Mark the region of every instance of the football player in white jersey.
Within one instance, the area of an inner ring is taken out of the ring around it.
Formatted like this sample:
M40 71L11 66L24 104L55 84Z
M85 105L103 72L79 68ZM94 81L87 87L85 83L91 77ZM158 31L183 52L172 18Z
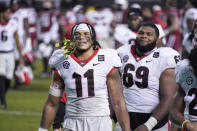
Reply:
M123 64L120 70L122 75L124 89L123 92L125 98L126 104L130 117L130 125L132 130L139 131L149 131L153 130L162 131L168 131L168 114L171 101L177 89L175 86L175 80L174 69L176 65L179 60L179 53L171 48L163 47L157 48L156 45L159 35L159 31L155 24L149 23L143 23L140 28L136 39L135 44L122 46L117 50L120 56Z
M43 10L38 14L37 25L37 38L39 42L38 50L40 53L41 59L42 57L43 70L41 73L41 77L46 77L49 75L48 68L48 61L50 56L51 56L53 49L53 44L57 41L58 37L58 25L59 27L56 17L56 15L52 9L53 6L52 1L43 1Z
M197 129L197 103L196 99L197 95L197 46L194 46L188 58L181 61L178 64L175 71L176 75L176 86L179 87L176 95L174 99L173 100L170 112L170 120L183 129L187 131L196 131ZM197 42L197 35L195 39L196 44Z
M103 8L99 5L94 8L96 9L92 11L88 11L86 14L86 17L88 21L94 24L94 27L97 34L97 39L100 44L102 48L114 48L112 40L110 35L111 31L111 24L113 20L113 15L114 15L112 11L110 10L112 9L107 8Z
M17 0L11 0L10 3L10 8L11 6L10 10L11 14L10 17L14 19L18 22L18 28L19 40L22 47L23 49L26 45L27 40L28 42L27 38L28 39L31 41L29 37L30 36L29 33L28 15L28 10L24 8L21 8L19 2L21 1ZM15 56L17 60L20 57L16 56Z
M109 100L110 99L114 110L122 128L122 130L126 131L130 131L130 122L124 99L122 92L122 84L119 72L117 68L121 66L121 61L116 51L111 49L103 49L95 48L96 37L95 32L93 28L90 24L86 23L79 23L74 26L72 30L71 38L75 45L74 52L66 58L64 54L63 55L64 50L62 49L55 51L51 57L49 61L50 67L54 69L52 73L52 81L50 89L48 98L44 107L40 126L39 131L47 131L49 128L56 114L56 111L58 107L60 93L61 88L65 88L67 100L66 105L64 126L64 131L112 131L112 122L110 117Z
M138 30L143 21L141 9L131 8L133 9L129 9L127 16L127 20L128 24L127 25L125 24L121 24L117 25L116 29L115 27L114 37L115 43L115 47L116 49L123 45L125 45L133 43L133 41L135 41Z
M21 51L21 44L20 46L17 30L17 22L13 19L9 19L9 13L8 8L4 5L0 5L0 94L1 106L4 110L5 109L7 108L6 99L5 95L10 85L11 79L12 81L14 70L15 64L14 53L15 43L16 41L16 46L19 52L20 56L20 63L23 64L23 59Z

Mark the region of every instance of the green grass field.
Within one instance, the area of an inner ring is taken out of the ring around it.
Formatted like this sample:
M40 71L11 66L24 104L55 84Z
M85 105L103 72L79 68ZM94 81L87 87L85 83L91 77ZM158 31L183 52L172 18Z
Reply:
M48 93L50 82L50 78L40 78L39 74L41 73L42 67L41 61L38 60L35 62L34 79L31 84L27 85L24 85L20 90L16 90L10 89L7 94L7 99L8 109L3 111L0 107L0 131L37 131L39 127L40 123L42 109L46 99L48 95Z

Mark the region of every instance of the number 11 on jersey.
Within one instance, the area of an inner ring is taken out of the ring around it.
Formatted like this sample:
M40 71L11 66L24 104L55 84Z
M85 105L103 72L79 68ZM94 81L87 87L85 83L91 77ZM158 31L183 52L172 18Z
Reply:
M93 76L94 72L93 74L94 70L93 69L89 69L86 73L85 72L83 76L82 76L79 74L75 72L74 72L72 76L75 81L76 87L77 97L82 97L83 92L82 91L83 86L82 83L82 79L86 78L88 83L87 82L88 86L87 84L88 96L90 97L95 96L94 89L94 78Z

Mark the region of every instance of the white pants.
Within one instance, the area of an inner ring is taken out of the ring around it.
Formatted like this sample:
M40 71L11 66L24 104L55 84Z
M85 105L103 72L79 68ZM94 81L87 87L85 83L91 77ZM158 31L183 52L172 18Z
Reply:
M112 121L110 117L106 116L107 117L94 117L78 118L66 118L64 122L64 131L112 131Z
M168 126L168 121L165 125L158 129L152 131L169 131ZM115 131L122 131L122 130L119 123L117 122L115 126Z
M0 75L2 75L6 77L6 78L11 80L13 77L15 65L14 52L9 52L11 53L0 53Z

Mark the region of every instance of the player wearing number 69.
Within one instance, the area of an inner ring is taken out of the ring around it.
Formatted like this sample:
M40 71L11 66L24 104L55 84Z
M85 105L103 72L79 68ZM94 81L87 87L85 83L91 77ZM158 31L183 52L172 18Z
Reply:
M196 102L197 98L197 46L194 46L194 47L190 54L189 55L188 59L185 59L179 62L176 68L176 72L175 70L176 75L176 79L177 85L175 85L179 87L177 94L174 99L172 104L170 114L170 118L176 125L181 126L184 130L189 131L196 131L197 129L197 100ZM194 40L196 44L197 42L197 33L195 33L195 37Z
M102 49L96 48L96 35L94 29L90 24L86 23L79 23L74 26L71 33L71 39L75 46L74 48L74 52L66 58L64 54L64 50L60 49L54 52L49 61L50 66L53 70L52 75L52 80L48 98L44 107L42 117L41 123L39 131L47 131L52 123L55 116L58 106L61 89L65 88L66 95L67 99L65 111L64 131L112 131L112 122L110 117L109 100L110 99L114 110L116 114L121 126L124 131L130 131L129 117L122 92L122 84L119 72L117 68L121 66L121 62L120 58L115 50L107 49Z
M121 58L123 64L121 68L124 90L123 88L123 93L125 98L126 104L130 117L130 125L132 130L139 131L148 131L152 130L163 131L168 131L168 114L171 101L177 89L174 85L176 84L175 81L174 69L176 64L179 60L179 53L171 48L165 47L157 48L156 43L158 42L159 30L154 24L150 23L143 23L139 29L134 45L129 45L123 46L118 49L118 52Z

